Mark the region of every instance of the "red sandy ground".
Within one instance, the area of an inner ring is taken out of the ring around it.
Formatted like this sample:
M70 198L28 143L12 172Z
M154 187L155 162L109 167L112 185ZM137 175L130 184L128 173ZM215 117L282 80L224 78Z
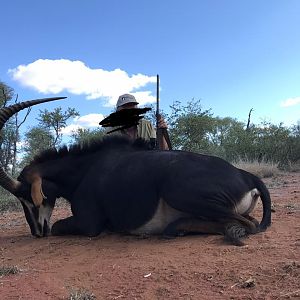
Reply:
M247 246L239 247L225 244L221 236L204 235L183 237L172 240L163 240L157 237L144 239L116 234L104 234L96 238L76 237L52 237L37 239L30 235L29 229L21 212L7 213L0 215L0 266L17 266L21 271L16 275L0 276L0 299L69 299L71 292L82 288L92 293L99 299L300 299L300 173L289 173L265 180L270 190L274 205L273 224L265 233L254 235L246 240ZM69 209L60 207L55 210L53 221L69 214ZM260 217L261 205L256 208L256 217Z

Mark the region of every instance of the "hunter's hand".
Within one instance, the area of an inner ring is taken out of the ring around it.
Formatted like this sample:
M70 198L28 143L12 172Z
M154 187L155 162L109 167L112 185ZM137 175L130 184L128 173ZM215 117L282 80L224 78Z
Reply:
M167 129L168 127L168 126L164 119L162 119L164 118L160 116L158 120L158 128Z

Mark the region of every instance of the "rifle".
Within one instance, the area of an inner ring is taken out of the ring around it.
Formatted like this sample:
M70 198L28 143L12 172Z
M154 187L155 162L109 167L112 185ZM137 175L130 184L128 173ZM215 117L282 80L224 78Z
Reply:
M162 149L163 139L164 138L167 143L169 150L172 150L172 145L169 136L167 128L158 128L159 121L161 117L160 113L159 112L159 76L157 73L157 79L156 94L157 92L156 99L156 121L157 139L157 147L158 149Z

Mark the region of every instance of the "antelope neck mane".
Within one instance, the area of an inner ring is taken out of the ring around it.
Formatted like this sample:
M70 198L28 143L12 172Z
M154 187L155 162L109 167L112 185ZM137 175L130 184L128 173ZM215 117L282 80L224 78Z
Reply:
M77 143L69 146L69 147L65 145L57 149L55 148L48 149L43 151L34 157L34 158L29 165L33 165L45 162L50 160L59 159L71 155L75 156L80 154L80 156L104 150L111 150L115 149L126 150L130 149L135 150L148 150L149 146L148 142L142 139L138 139L134 141L130 140L125 136L119 136L115 135L113 136L106 136L102 138L94 139L81 143Z

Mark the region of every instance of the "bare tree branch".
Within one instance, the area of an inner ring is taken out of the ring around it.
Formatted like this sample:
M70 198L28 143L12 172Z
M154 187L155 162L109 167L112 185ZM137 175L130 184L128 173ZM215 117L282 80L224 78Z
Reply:
M246 128L246 131L249 131L250 127L250 124L251 114L253 110L253 108L251 108L248 115L248 120Z
M29 107L26 111L26 112L25 116L21 122L19 122L18 116L19 116L17 112L15 115L15 128L14 130L15 138L13 142L12 149L13 153L12 158L12 173L13 177L16 173L17 157L17 143L19 140L19 130L22 125L23 125L31 111L32 107ZM18 101L18 93L14 102L17 103Z

